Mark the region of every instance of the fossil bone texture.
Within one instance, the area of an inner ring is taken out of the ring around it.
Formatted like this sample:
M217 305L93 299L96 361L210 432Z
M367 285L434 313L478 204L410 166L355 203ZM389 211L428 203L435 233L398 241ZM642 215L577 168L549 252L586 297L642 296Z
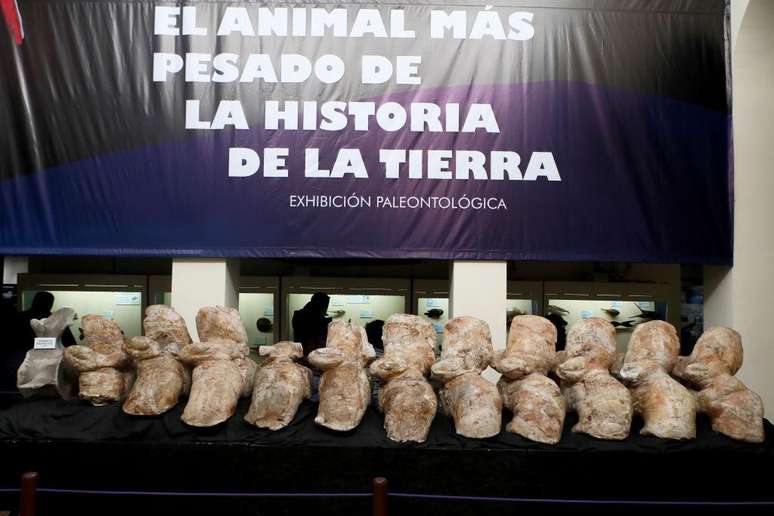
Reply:
M176 405L181 395L189 392L191 380L190 373L180 362L178 357L179 351L192 342L183 318L167 305L153 305L146 308L144 324L145 337L133 337L127 340L126 345L127 352L137 367L137 378L123 406L124 412L134 415L159 415Z
M693 439L696 434L696 400L691 392L669 375L678 357L680 346L675 328L669 323L662 321L650 321L637 326L632 334L619 376L630 388L634 412L642 416L645 423L640 433L667 439Z
M546 374L555 366L557 330L549 320L542 317L530 315L523 315L512 318L506 349L496 355L493 361L493 368L503 375L497 384L506 407L513 412L513 419L506 427L507 431L515 433L534 441L551 444L557 443L561 438L565 416L566 407L560 388Z
M743 363L743 352L741 336L732 329L724 327L713 327L704 332L697 342L690 356L678 358L673 374L700 389L697 396L698 410L709 415L714 430L734 439L757 443L764 441L763 414L763 405L761 397L734 376Z
M145 318L143 323L145 336L158 343L168 351L173 353L186 345L190 344L192 340L183 317L171 308L165 305L150 305L145 311Z
M366 366L375 356L374 350L369 342L364 328L344 321L335 321L329 324L325 348L315 349L307 358L311 365L323 371L319 387L319 409L314 423L338 431L347 431L356 427L360 422L370 401L371 388Z
M529 374L536 373L546 375L555 365L557 331L554 325L547 319L539 316L529 315L520 315L512 319L509 331L506 349L496 354L493 360L493 367L507 379L519 379Z
M250 408L244 418L247 422L261 428L276 430L280 429L291 423L302 400L311 398L311 370L293 361L303 358L303 348L300 343L290 342L279 342L271 346L261 346L258 353L265 358L257 369Z
M514 417L506 426L507 431L515 433L533 441L549 444L556 444L561 439L566 409L566 402L559 387L553 380L539 373L532 373L518 380L507 380L501 379L498 383L498 387L503 398L504 405L513 411Z
M202 342L197 342L186 346L180 350L179 357L183 363L193 367L190 395L182 416L183 421L191 426L206 427L217 425L232 416L236 408L239 397L248 395L252 390L255 367L255 363L250 360L246 333L237 310L218 306L201 308L196 317L197 332Z
M370 364L370 372L383 383L379 391L379 407L385 414L384 426L390 440L401 442L424 442L437 410L437 402L435 393L426 378L430 368L435 360L434 351L436 336L433 325L419 316L404 314L396 314L388 317L383 329L384 356Z
M216 306L214 307L204 307L199 310L196 317L196 327L200 342L207 342L213 340L227 340L235 342L244 343L248 341L247 334L237 309L229 307Z
M486 322L470 316L460 316L452 319L444 326L444 339L441 357L431 368L432 376L444 384L440 392L441 405L445 413L453 417L457 434L473 438L485 438L497 435L501 428L502 399L496 386L481 377L481 372L490 364L493 354L490 329Z
M17 372L17 386L23 397L30 397L40 394L57 394L66 399L72 397L75 388L63 360L64 348L60 340L62 334L75 318L75 311L70 308L60 308L44 319L33 319L30 324L37 338L49 337L57 339L56 349L30 349Z
M98 315L86 315L80 320L85 344L72 346L65 349L64 358L67 364L79 373L79 397L90 402L94 405L103 405L111 401L117 401L123 398L131 387L132 376L126 371L122 371L128 364L128 357L125 351L123 334L119 326L114 320Z
M562 356L562 362L557 367L557 373L562 381L562 389L569 407L578 413L579 421L573 428L574 432L586 433L599 439L618 440L625 439L629 434L633 412L631 394L619 381L612 377L609 371L616 357L615 328L608 322L599 318L589 318L573 324L568 333L566 347Z

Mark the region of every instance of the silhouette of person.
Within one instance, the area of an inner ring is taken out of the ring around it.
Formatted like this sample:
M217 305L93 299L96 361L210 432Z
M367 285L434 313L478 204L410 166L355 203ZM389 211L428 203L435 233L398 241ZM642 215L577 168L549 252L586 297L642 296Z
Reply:
M292 324L294 336L294 340L302 344L305 356L315 349L325 347L326 342L328 325L333 318L326 316L330 300L328 295L321 292L316 292L312 297L310 301L302 308L294 312L292 319Z
M365 325L365 329L369 342L373 347L378 356L382 356L383 350L383 343L382 338L385 321L376 319L369 322Z
M383 328L386 321L377 319L369 322L365 325L365 329L369 342L374 348L376 358L380 358L384 355L383 336ZM372 385L372 404L378 407L378 397L381 386L380 382L377 377L372 377L371 383Z
M565 349L566 344L567 330L566 332L567 321L559 314L551 312L546 316L549 321L556 327L557 332L557 336L556 351L560 351Z
M29 323L34 319L42 319L50 317L55 297L49 292L36 292L29 310L16 314L11 324L10 337L2 347L2 355L0 359L2 363L2 376L0 380L3 390L16 390L16 373L24 359L27 351L34 346L35 335ZM74 338L69 328L66 328L61 337L62 344L66 347L75 344Z

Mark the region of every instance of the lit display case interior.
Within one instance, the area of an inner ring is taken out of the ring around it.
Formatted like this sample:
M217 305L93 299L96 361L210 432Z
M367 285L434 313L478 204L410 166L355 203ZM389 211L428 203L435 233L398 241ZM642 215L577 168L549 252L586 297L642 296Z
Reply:
M653 319L666 320L667 316L667 302L646 301L581 299L549 299L546 308L546 315L554 324L565 325L565 333L575 322L592 317L601 318L610 321L616 328L616 336L619 351L625 351L632 332L636 325Z
M80 334L80 317L90 314L105 316L114 319L122 329L126 337L138 336L142 334L142 292L110 291L79 291L57 290L44 290L54 295L54 303L52 311L65 307L74 309L78 317L70 328L77 342ZM22 305L24 310L29 309L37 290L23 290L22 295Z
M335 320L351 321L360 325L364 326L371 321L378 320L384 321L390 316L397 313L404 313L405 307L405 298L401 295L373 295L351 294L330 294L330 301L328 311L328 316ZM312 293L288 293L287 323L288 327L288 339L293 341L294 335L292 325L292 318L295 311L300 309L310 301Z

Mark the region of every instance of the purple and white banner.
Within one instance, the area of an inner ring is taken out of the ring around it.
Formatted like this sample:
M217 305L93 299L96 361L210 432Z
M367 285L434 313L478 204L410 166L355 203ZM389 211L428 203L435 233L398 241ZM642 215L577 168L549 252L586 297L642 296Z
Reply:
M299 0L294 2L24 0L0 33L0 254L64 254L243 257L344 257L685 262L727 264L732 261L732 193L726 1L722 0L514 0L498 3L456 0L409 2Z

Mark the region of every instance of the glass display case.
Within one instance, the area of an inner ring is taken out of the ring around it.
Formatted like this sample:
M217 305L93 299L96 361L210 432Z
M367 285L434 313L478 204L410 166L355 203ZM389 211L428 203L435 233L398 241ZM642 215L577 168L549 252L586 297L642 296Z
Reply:
M283 297L285 301L283 320L283 334L287 340L293 340L292 316L295 311L301 309L311 298L315 292L323 292L330 296L328 316L335 320L348 320L365 327L370 321L384 321L390 316L396 313L407 313L410 285L410 280L381 278L335 278L289 277L283 279Z
M54 295L54 303L52 311L64 307L69 307L74 309L78 317L70 329L77 340L80 334L80 317L89 314L100 315L114 319L123 331L126 337L138 336L142 334L142 321L146 300L145 276L125 275L57 275L23 274L19 276L19 309L24 310L29 309L36 292L47 291Z
M512 318L519 315L532 315L541 314L542 310L543 290L543 283L532 281L508 281L507 286L506 328L506 332L509 330Z
M544 315L556 325L559 334L557 348L563 350L567 331L576 322L593 316L610 321L616 328L618 351L625 352L632 331L639 324L653 319L664 320L678 327L679 315L672 307L679 306L679 288L674 292L673 286L661 284L636 283L545 282ZM678 316L678 321L673 320Z

